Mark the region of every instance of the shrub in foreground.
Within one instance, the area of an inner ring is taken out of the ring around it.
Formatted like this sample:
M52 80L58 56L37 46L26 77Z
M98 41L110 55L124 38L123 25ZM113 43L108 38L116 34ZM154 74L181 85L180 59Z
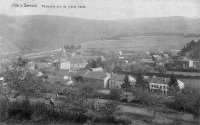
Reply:
M100 114L100 117L96 117L95 115L90 116L86 114L88 113L83 113L78 110L76 110L76 107L72 109L70 109L66 107L61 106L57 107L53 107L49 105L42 103L29 104L27 108L23 108L28 105L27 104L26 101L21 101L23 102L10 102L8 106L8 120L26 121L39 122L39 123L44 122L58 122L63 121L61 122L76 123L85 123L88 121L92 121L92 123L103 123L122 124L128 124L131 122L125 119L116 119L113 114L118 110L118 107L114 103L108 102L102 105L97 105L99 106L92 110L94 111L95 109L95 113Z

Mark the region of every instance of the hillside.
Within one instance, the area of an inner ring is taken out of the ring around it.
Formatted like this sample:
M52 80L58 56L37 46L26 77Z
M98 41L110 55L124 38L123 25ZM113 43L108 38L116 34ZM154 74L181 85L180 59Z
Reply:
M183 56L188 56L194 59L199 60L200 58L200 39L197 41L195 41L193 40L185 45L181 50L180 55Z
M29 52L37 50L53 49L58 48L64 45L72 43L81 43L95 40L99 39L103 39L114 38L120 36L130 36L149 35L172 34L200 34L200 19L196 19L180 17L174 17L152 18L143 18L127 20L111 20L107 21L103 20L91 20L75 18L68 17L54 16L39 15L35 16L8 16L0 15L0 36L3 40L5 45L1 45L0 49L5 49L5 51L12 51L21 50L24 52ZM11 48L8 46L13 46Z

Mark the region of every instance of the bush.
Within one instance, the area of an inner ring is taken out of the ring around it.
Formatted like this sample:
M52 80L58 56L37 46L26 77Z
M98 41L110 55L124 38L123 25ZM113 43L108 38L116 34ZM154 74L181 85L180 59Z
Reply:
M110 93L109 98L112 100L120 100L121 94L122 94L121 90L117 89L114 89L110 90Z
M6 110L7 104L7 100L5 98L1 98L0 101L0 119L1 121L5 119L6 119L6 112L7 114Z
M106 99L110 99L110 95L105 94L101 93L95 93L97 94L93 95L93 98Z
M26 119L30 120L32 112L31 114L31 110L29 106L28 106L26 101L21 101L23 102L10 102L8 106L8 117L11 119L22 120Z
M166 104L167 107L174 109L178 111L188 112L193 114L194 117L198 117L200 114L200 94L198 90L198 89L186 86L185 88L180 91L182 92L176 93L172 93L173 95L173 101L171 101L167 103Z
M27 108L24 108L26 104L23 100L22 102L14 102L9 104L8 114L10 119L19 120L31 120L35 122L53 121L61 121L59 120L70 122L81 123L85 123L87 120L88 119L87 116L81 113L74 111L69 111L61 107L54 108L49 105L47 105L43 103L30 104Z

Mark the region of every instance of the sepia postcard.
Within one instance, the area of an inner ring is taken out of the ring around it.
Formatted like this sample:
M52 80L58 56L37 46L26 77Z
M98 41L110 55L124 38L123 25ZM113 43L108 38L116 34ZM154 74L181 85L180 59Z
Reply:
M22 125L31 124L35 125L40 124L54 124L58 125L75 124L91 125L95 124L142 125L200 125L200 0L0 0L0 124L6 125L18 124Z

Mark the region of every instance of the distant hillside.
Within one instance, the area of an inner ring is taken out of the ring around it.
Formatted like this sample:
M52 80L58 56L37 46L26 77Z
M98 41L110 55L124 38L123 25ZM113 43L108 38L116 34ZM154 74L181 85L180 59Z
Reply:
M184 56L188 56L194 59L198 59L199 61L200 57L200 40L196 41L192 40L192 41L186 44L182 49L180 53L180 55Z
M0 35L5 43L4 47L0 46L0 49L8 47L6 50L12 51L15 50L21 50L24 52L29 52L37 50L54 49L70 43L81 43L95 40L99 39L103 39L114 38L122 36L130 36L149 35L172 34L200 34L200 19L196 19L180 17L175 17L153 18L145 18L126 20L114 20L110 21L96 20L91 20L75 18L68 17L54 16L39 15L35 16L13 16L15 17L0 15ZM13 46L11 49L8 45Z

